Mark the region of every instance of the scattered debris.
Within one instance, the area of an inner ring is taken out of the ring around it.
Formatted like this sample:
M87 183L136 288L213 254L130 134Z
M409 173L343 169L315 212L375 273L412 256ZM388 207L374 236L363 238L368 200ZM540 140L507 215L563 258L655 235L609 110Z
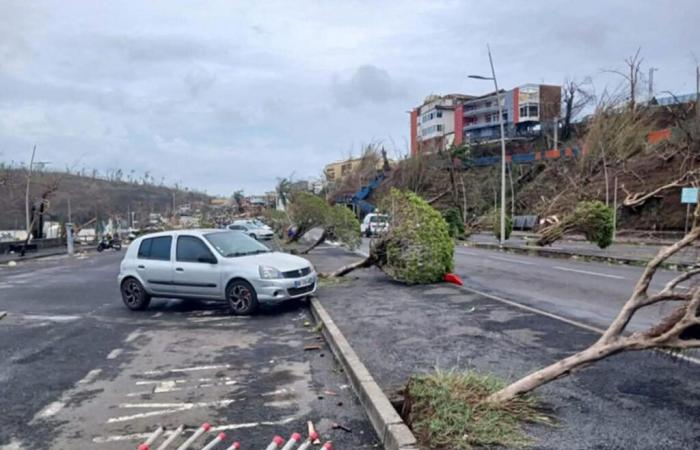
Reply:
M307 321L304 321L303 324L304 327L310 327L311 325L311 321L310 323L307 319Z
M324 393L325 395L336 396L338 395L335 391L329 390L324 390Z
M323 322L319 322L312 330L313 332L317 332L317 333L322 331L323 327Z
M320 350L321 350L322 347L319 345L305 345L303 349L305 350L303 351Z
M349 433L353 432L352 431L351 429L341 424L337 423L334 422L332 425L332 429L339 429Z

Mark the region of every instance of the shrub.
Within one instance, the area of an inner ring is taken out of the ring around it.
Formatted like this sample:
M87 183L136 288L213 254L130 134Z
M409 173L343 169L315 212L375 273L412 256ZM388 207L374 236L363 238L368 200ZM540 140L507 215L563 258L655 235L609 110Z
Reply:
M494 236L500 241L500 209L494 209L491 214L491 224ZM505 219L505 240L509 239L512 233L513 227L513 223L511 217L506 214Z
M463 237L465 232L464 224L459 209L455 208L449 208L442 213L443 217L447 223L450 236L454 238Z
M360 228L360 224L352 211L344 205L336 205L328 208L324 222L324 229L329 238L339 240L348 246L352 250L358 248L361 241Z
M409 284L423 284L441 281L444 275L453 270L454 245L449 233L448 225L438 211L431 207L425 200L413 193L392 189L384 200L382 209L388 212L390 217L390 226L388 232L379 239L373 247L371 256L382 270L394 279Z

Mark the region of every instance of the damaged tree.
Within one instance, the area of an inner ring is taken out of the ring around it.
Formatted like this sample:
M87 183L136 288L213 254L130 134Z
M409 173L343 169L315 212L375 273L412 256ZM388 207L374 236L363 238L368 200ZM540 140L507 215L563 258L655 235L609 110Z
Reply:
M488 398L488 402L506 402L562 377L583 366L620 352L633 350L662 349L676 351L700 347L700 284L697 277L700 272L700 267L688 270L667 283L659 292L649 293L650 285L657 271L669 258L700 240L700 205L695 210L693 228L685 237L669 247L664 248L649 262L637 283L632 294L623 306L618 315L597 342L584 350L554 363L526 376L493 394ZM627 327L634 315L641 309L662 302L666 302L680 305L651 328L627 334ZM693 283L684 289L680 289L679 285L685 282Z
M541 231L537 244L541 246L547 246L562 238L567 233L577 231L583 233L587 240L596 244L601 248L606 248L612 243L613 235L613 219L614 213L612 209L599 201L585 201L578 204L573 213L565 217L559 222L547 227Z
M433 208L423 199L413 193L392 189L383 202L382 209L388 212L390 219L389 230L378 238L370 248L370 255L365 259L341 268L334 273L323 275L337 277L345 275L355 269L376 266L395 280L408 284L425 284L441 281L446 273L452 272L453 266L454 245L449 233L448 225L438 211Z
M356 249L359 245L361 240L360 229L360 224L351 210L345 206L341 205L336 205L331 207L327 207L322 220L323 231L319 239L301 253L305 255L328 239L339 240L352 250Z

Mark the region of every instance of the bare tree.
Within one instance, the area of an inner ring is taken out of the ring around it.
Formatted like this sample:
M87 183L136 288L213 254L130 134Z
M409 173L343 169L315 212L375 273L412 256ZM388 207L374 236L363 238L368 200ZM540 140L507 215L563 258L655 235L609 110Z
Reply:
M636 94L639 88L640 81L642 74L641 65L644 60L640 55L641 47L639 47L634 55L625 59L626 69L625 71L617 70L607 70L607 72L618 75L625 79L629 89L629 106L631 110L635 110L636 106Z
M562 130L562 141L571 138L572 124L573 119L588 105L595 99L590 78L587 78L581 82L573 80L567 80L562 88L563 94L564 114Z
M693 226L690 232L683 238L671 246L661 249L655 257L649 262L630 296L615 319L595 343L582 351L558 361L544 368L530 374L491 395L488 400L492 402L504 402L529 392L543 385L569 374L576 369L604 358L624 351L654 349L666 349L674 351L700 347L700 280L697 276L700 272L700 266L682 273L669 282L658 292L649 292L651 283L657 271L669 258L700 240L700 205L695 209ZM663 302L678 305L671 313L646 330L628 333L627 327L634 316L640 309ZM685 282L692 283L685 289L679 289L679 285Z

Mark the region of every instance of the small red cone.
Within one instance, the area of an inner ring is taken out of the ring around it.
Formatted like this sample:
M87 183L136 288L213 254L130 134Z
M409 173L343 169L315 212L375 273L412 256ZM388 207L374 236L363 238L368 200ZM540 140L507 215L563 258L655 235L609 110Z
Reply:
M463 282L461 278L457 275L453 273L447 273L446 275L445 273L443 280L446 282L455 284L461 286L463 286Z

